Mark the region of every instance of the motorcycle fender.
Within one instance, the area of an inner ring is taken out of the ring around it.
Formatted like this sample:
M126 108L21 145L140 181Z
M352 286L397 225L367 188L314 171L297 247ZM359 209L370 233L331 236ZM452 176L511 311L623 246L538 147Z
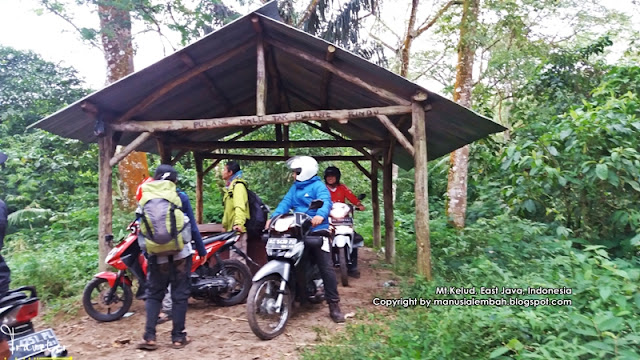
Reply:
M254 282L258 281L269 275L274 274L278 274L287 282L289 281L289 277L291 264L287 262L280 261L276 260L271 260L261 268L257 272L254 276L252 280Z
M336 235L334 238L333 242L333 246L336 247L342 248L346 247L349 242L349 237L347 236L340 235Z
M100 272L93 277L98 278L106 279L110 287L114 286L117 279L118 275L117 273L105 271L106 272ZM131 280L129 278L125 276L123 279L123 281L126 285L131 286L132 284Z

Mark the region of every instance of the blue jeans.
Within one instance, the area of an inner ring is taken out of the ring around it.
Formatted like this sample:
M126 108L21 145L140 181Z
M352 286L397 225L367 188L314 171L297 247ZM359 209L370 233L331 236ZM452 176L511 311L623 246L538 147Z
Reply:
M146 320L145 331L143 339L147 341L156 341L156 327L159 314L161 310L163 297L168 286L171 285L172 313L172 319L173 325L171 336L173 342L180 342L186 337L185 326L187 306L190 295L190 278L192 259L189 255L189 257L171 262L162 264L157 264L149 263L147 275L147 287L146 292L147 298L145 302L146 314Z

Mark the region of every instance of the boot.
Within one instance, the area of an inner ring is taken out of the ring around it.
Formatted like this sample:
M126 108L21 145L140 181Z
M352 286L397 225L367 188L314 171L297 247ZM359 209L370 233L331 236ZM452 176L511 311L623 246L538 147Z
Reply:
M334 303L329 303L330 316L334 322L338 323L342 323L345 322L345 318L340 309L339 304L338 302L332 302Z

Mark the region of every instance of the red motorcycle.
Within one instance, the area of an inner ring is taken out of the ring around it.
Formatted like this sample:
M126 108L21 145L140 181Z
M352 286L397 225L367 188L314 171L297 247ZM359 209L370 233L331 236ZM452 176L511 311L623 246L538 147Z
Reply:
M86 286L83 293L83 306L88 315L98 321L106 322L120 319L130 308L133 301L132 281L126 270L130 271L140 280L146 278L147 266L147 259L142 253L138 244L138 236L139 224L135 221L128 226L130 233L113 248L113 236L107 236L106 241L112 249L106 257L105 262L117 269L118 273L107 271L98 273ZM194 252L191 272L191 296L196 299L208 300L223 306L233 306L246 300L252 282L250 270L245 264L237 260L224 260L220 259L220 253L230 249L237 252L249 263L254 263L250 258L234 245L239 240L239 234L232 231L208 237L203 239L206 251L206 262L200 266L201 258ZM211 257L215 257L217 263L213 266L208 265Z

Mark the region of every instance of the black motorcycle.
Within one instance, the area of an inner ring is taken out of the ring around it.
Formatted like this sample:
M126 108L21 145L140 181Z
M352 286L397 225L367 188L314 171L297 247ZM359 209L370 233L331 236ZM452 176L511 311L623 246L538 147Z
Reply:
M34 328L31 320L38 315L40 304L35 287L25 286L10 291L0 299L0 330L3 341L7 340L12 354L8 359L18 359L43 357L52 358L65 357L67 353L66 349L60 344L52 328L36 332Z
M262 237L266 242L266 250L269 261L253 276L253 283L247 299L247 313L249 324L255 335L264 340L270 340L281 334L284 330L290 316L294 299L302 303L309 302L318 303L323 300L323 285L318 268L306 259L305 246L321 247L324 241L328 241L330 234L328 230L322 230L311 235L311 217L304 213L297 212L292 214L286 214L275 217L272 221L268 233ZM310 204L310 209L317 209L323 206L323 200L315 200Z

